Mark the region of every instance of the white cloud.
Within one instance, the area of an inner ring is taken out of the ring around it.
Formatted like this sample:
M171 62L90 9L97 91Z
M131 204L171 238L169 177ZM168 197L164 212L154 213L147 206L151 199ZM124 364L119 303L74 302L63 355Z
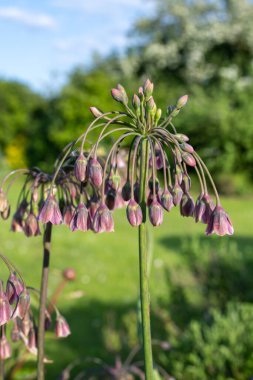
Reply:
M42 13L32 12L18 8L19 7L0 7L0 18L4 19L23 24L24 25L37 28L49 29L53 29L56 25L54 18L46 14Z

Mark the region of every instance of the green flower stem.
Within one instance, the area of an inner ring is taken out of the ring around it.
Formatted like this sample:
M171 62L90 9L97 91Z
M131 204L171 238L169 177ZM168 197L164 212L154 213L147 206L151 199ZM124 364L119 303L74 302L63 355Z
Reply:
M49 270L50 254L51 243L52 225L51 223L47 223L45 227L44 235L43 240L43 261L41 281L40 296L39 316L38 333L38 346L37 369L37 380L45 380L44 361L44 356L45 348L44 350L45 330L45 314L47 299L48 277Z
M141 152L140 179L140 204L142 209L143 217L143 221L139 228L139 258L140 280L140 293L141 305L142 327L143 344L145 367L145 380L153 380L153 367L152 350L151 339L150 316L150 303L148 269L147 229L146 218L146 189L148 173L148 159L149 147L147 139L142 141Z
M0 380L4 380L4 360L0 360Z

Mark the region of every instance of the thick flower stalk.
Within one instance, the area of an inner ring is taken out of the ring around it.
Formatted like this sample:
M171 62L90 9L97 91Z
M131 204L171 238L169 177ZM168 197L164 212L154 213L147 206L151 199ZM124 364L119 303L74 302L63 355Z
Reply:
M114 224L112 210L122 204L122 198L126 207L127 219L132 226L139 227L140 290L146 380L153 379L153 368L151 344L149 292L147 269L147 260L146 231L147 216L154 227L163 224L163 214L179 204L181 216L196 218L196 222L200 221L207 225L206 234L231 235L233 231L232 223L221 205L218 193L211 175L204 162L189 142L189 137L182 133L178 133L174 124L174 119L186 104L188 99L187 95L181 96L174 106L169 106L166 115L162 119L162 110L157 107L153 97L153 83L147 79L144 84L132 98L131 106L125 90L120 84L111 91L112 97L123 106L123 110L104 112L95 107L89 108L96 119L87 128L84 133L66 147L61 159L56 166L49 197L50 209L56 208L53 190L59 176L68 169L68 179L78 190L78 195L73 202L65 206L63 220L74 231L79 230L84 231L91 230L97 233L114 231ZM190 173L195 170L200 186L200 193L195 203L190 193L191 187ZM99 154L99 148L110 136L114 141L104 157ZM96 143L91 142L93 130L100 130ZM215 204L208 192L208 183L213 188ZM123 155L127 170L122 172L120 165ZM47 222L43 208L39 220ZM60 218L56 215L56 220L50 219L55 225ZM129 147L127 157L125 153L125 147Z

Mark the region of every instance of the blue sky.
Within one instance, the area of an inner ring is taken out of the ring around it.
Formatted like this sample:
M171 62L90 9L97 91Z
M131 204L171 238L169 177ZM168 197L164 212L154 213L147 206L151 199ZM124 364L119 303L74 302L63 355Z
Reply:
M27 83L37 90L43 91L56 88L63 82L66 75L76 64L89 64L95 51L104 56L113 49L123 50L127 43L127 32L135 20L142 15L148 15L152 10L152 2L143 0L14 0L0 0L0 77L7 79L17 79Z

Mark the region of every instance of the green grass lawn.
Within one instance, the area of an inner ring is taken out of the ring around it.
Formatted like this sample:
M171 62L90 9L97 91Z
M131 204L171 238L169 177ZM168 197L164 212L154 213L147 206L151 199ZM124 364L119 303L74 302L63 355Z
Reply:
M47 356L54 360L54 365L47 365L47 379L55 379L63 367L76 358L84 359L88 356L98 356L112 363L116 352L127 353L138 342L136 308L138 296L138 268L137 231L127 223L124 210L115 211L115 233L96 235L90 232L86 233L77 232L73 233L63 226L53 228L53 235L49 290L49 296L53 292L60 280L62 270L67 267L75 268L77 275L76 281L68 284L61 295L58 306L70 324L72 334L68 339L55 340L52 333L48 335L46 346ZM151 293L152 305L151 310L153 338L166 340L171 329L176 327L183 329L194 318L201 319L203 311L207 304L217 303L217 297L213 300L215 284L211 290L206 283L208 279L198 271L202 264L206 269L208 263L214 262L214 258L219 259L219 252L222 251L222 261L230 273L237 270L253 287L253 254L251 259L253 240L253 218L252 199L230 199L223 200L223 205L229 213L234 224L235 232L234 237L204 237L205 226L194 222L191 218L181 218L177 208L166 214L164 222L160 228L152 229L153 237L153 258L151 274ZM23 234L10 232L10 221L0 221L1 252L8 256L22 272L28 285L39 288L42 256L41 237L27 239ZM221 301L233 299L240 300L246 295L237 292L233 280L229 278L224 291L221 295ZM249 288L246 301L250 301L251 295Z

